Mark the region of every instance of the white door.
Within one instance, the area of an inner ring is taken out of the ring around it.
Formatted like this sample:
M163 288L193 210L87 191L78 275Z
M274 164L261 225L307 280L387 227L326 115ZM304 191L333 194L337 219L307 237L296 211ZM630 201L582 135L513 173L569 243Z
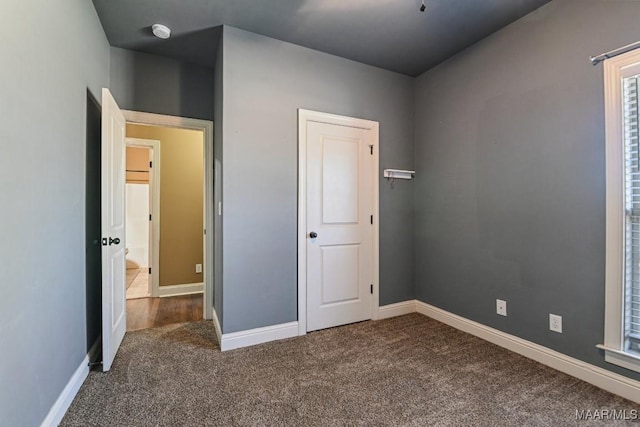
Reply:
M373 284L373 183L374 167L373 146L377 136L377 130L311 121L306 121L306 187L307 193L306 224L307 272L307 331L311 331L366 320L372 318Z
M102 299L103 329L102 333L103 349L103 371L109 371L126 330L125 269L125 131L126 122L123 115L108 89L102 89L102 168L101 191L102 213L101 217L102 237Z

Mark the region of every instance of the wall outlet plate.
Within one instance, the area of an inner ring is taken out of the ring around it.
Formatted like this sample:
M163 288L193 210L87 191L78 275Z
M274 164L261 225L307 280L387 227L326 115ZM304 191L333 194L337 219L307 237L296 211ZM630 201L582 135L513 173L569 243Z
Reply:
M549 316L549 328L550 330L558 333L562 333L562 316L551 314Z
M196 268L196 273L202 273L202 264L196 264L195 270Z
M507 316L507 302L503 300L497 299L496 302L496 311L498 315Z

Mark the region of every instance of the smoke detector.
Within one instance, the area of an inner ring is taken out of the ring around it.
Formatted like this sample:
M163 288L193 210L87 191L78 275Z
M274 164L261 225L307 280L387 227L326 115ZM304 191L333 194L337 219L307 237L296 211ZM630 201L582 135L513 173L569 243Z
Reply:
M155 36L161 39L168 39L171 35L171 30L167 26L160 24L156 24L152 25L152 31Z

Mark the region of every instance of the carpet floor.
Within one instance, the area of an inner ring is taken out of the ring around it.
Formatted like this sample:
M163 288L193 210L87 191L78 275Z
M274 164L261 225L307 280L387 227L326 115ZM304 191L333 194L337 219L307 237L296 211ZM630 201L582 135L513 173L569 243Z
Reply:
M62 426L500 426L533 426L600 425L593 421L576 421L576 411L626 410L628 416L638 405L475 337L418 314L412 314L387 320L360 323L311 333L306 336L220 353L212 323L203 321L127 333L110 373L91 372L62 422ZM622 421L608 421L605 425L624 425Z

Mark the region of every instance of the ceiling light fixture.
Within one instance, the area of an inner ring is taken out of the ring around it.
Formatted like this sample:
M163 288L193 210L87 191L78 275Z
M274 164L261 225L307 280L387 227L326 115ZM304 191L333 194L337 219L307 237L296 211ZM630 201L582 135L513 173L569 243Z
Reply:
M171 30L167 26L160 24L156 24L152 25L152 31L155 36L161 39L168 39L171 35Z

